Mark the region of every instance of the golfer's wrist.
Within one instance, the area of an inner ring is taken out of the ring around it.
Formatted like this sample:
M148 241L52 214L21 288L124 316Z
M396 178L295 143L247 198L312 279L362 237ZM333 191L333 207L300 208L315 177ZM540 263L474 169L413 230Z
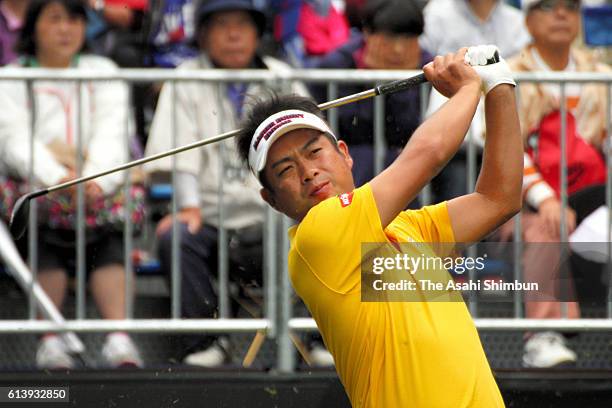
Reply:
M463 84L460 88L457 94L461 94L473 96L478 99L480 98L482 86L481 78L477 77L470 81Z

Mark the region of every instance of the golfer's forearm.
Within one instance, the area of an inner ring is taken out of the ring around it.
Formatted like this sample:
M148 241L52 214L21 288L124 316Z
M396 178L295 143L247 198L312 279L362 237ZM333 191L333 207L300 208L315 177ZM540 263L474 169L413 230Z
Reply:
M457 151L460 147L470 125L481 95L478 82L463 87L415 131L408 144L407 148L412 144L416 145L421 144L427 146L432 155L429 159L434 159L438 167L443 167Z
M521 194L523 171L523 151L514 91L514 87L507 85L500 85L489 92L485 101L485 109L487 134L484 151L483 165L476 186L476 191L484 195L489 199L508 207L508 212L519 211L521 204Z

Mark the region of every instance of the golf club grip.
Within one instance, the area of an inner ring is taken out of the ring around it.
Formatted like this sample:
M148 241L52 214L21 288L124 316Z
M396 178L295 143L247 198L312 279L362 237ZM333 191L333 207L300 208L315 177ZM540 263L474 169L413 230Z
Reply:
M410 78L399 80L384 84L375 87L375 91L376 95L387 95L395 93L427 82L426 76L422 73L417 75ZM500 57L498 51L495 51L493 57L487 60L487 65L495 64L500 61Z
M422 73L415 76L405 79L399 80L384 84L375 87L375 91L376 95L386 95L395 93L427 82L426 76Z

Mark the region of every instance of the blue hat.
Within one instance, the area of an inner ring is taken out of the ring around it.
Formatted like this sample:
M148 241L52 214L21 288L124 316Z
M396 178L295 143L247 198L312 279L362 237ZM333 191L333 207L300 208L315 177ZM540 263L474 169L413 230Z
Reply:
M197 12L197 22L199 26L211 15L216 12L226 11L241 10L248 11L252 16L260 35L263 33L266 23L266 18L264 13L259 8L255 6L253 0L204 0L202 3Z

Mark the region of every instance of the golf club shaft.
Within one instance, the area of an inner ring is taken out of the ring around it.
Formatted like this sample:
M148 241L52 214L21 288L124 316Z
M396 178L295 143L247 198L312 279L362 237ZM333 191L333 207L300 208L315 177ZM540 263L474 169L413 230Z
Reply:
M98 173L71 180L48 188L44 190L40 190L41 194L29 198L32 198L59 190L100 177L123 170L166 157L199 147L203 146L236 136L240 130L236 129L216 136L205 139L186 145L153 155L138 159Z
M237 129L231 131L163 152L132 161L98 173L71 180L36 192L31 195L29 199L42 195L59 190L100 177L123 170L186 151L230 138L236 136L241 130ZM343 97L318 105L319 109L326 110L362 100L371 98L375 96L394 93L423 83L427 81L422 73L409 78L395 81L375 87L369 90Z
M10 231L15 239L21 239L27 228L27 218L29 211L29 203L31 199L100 177L113 173L124 170L159 159L180 153L236 136L241 131L237 129L183 146L153 155L132 161L98 173L81 177L53 186L28 193L19 197L15 204L11 215L10 226ZM376 96L390 94L427 82L423 72L410 78L391 82L378 86L369 90L339 98L319 105L319 109L324 110L344 105Z

